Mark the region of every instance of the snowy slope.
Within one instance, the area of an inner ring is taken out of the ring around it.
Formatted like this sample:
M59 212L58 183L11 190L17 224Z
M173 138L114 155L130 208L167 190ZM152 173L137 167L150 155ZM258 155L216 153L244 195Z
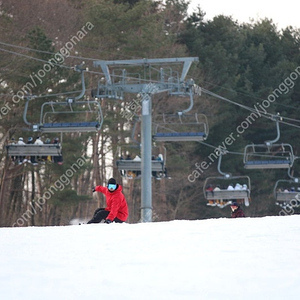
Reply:
M76 226L50 227L0 228L0 298L5 300L24 299L37 300L58 299L114 299L119 300L131 299L152 300L205 299L300 299L300 216L295 215L284 217L246 218L236 219L216 219L193 221L177 221L157 223L129 224L99 224Z

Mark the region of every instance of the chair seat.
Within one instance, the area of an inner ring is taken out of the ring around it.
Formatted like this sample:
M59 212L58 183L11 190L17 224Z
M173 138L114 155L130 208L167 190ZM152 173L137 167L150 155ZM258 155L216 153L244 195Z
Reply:
M296 197L298 193L296 192L277 192L276 195L276 200L279 201L286 201L288 202L294 199L297 199L294 197Z
M98 131L100 128L100 123L98 122L74 122L72 123L45 123L39 127L42 132L81 132Z
M171 132L163 133L165 132L160 132L153 136L154 139L158 141L202 141L206 139L206 134L203 132Z
M62 154L61 149L61 145L59 144L47 144L39 145L31 144L21 145L17 144L14 144L6 146L7 150L8 156L61 156Z
M206 194L206 199L217 200L225 199L230 200L230 199L234 200L248 198L250 197L250 191L248 190L221 190L219 191L207 191Z
M261 161L247 161L245 164L245 168L248 169L270 169L285 168L289 168L291 165L291 161L289 160L263 160Z

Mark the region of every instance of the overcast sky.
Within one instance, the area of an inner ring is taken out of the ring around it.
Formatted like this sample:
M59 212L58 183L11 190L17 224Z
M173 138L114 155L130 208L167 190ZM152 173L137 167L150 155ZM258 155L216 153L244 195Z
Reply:
M261 0L244 1L236 0L189 0L191 3L189 12L192 12L192 7L197 7L198 4L206 14L206 19L211 19L215 16L220 14L228 16L232 16L234 20L238 20L239 23L248 22L252 19L256 20L266 18L272 19L275 24L277 24L278 28L284 28L290 25L297 28L300 28L300 2L295 0L287 0L283 2L279 1Z

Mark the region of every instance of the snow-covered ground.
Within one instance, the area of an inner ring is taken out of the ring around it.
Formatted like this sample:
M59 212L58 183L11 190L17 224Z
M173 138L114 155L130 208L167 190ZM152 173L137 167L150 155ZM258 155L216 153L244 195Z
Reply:
M192 221L176 221L157 223L127 224L98 224L77 226L10 228L0 228L0 299L7 300L23 299L38 300L71 300L94 299L131 300L222 299L300 299L300 215L283 217L246 218L234 219L215 219Z

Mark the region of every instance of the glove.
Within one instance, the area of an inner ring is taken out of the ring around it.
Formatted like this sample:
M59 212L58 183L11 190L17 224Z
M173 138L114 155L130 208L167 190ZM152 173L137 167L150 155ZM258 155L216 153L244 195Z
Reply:
M112 221L108 219L106 219L104 223L108 224L112 223Z
M94 186L93 188L92 186L92 192L95 192L96 191Z

